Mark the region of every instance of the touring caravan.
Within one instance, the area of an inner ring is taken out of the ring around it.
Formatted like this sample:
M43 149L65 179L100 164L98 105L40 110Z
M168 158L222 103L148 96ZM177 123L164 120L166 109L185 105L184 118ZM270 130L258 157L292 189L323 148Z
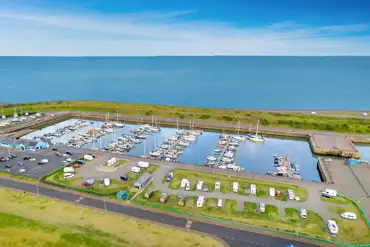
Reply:
M293 191L294 190L288 189L288 196L289 200L294 200L295 199L295 195Z
M139 161L137 165L138 167L143 168L148 168L149 166L149 162Z
M200 180L200 181L197 182L197 187L196 185L197 189L198 190L202 190L203 186L203 184L204 182Z
M199 208L203 207L204 201L205 200L204 196L199 196L197 202L197 207L199 207Z
M140 168L138 167L132 167L131 170L131 172L138 173L140 173Z
M189 182L189 180L188 180L184 178L184 180L183 178L180 184L180 187L183 188L187 187L186 186Z
M269 191L269 196L274 197L275 195L275 189L274 188L270 188Z
M332 189L326 189L324 190L323 190L321 194L323 194L321 195L329 198L332 198L337 196L337 191Z
M215 184L215 190L220 190L220 185L222 184L218 181L216 181Z
M64 173L69 173L74 172L74 168L72 167L67 167L63 168L63 170Z
M255 195L256 193L256 185L255 184L251 184L250 189L250 194Z
M233 182L233 184L232 189L234 193L237 193L238 191L238 182Z

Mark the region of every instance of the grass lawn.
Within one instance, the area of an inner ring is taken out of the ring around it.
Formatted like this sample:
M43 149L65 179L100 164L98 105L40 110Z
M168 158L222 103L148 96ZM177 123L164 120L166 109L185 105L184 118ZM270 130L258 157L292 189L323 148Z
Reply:
M333 203L340 204L348 204L349 202L346 198L339 196L332 198L330 198L322 196L320 198L321 201Z
M339 227L339 232L337 238L340 241L345 242L349 242L355 244L359 244L370 243L370 230L365 221L360 211L357 206L347 199L342 197L338 197L337 199L340 199L341 203L345 208L329 206L328 211L338 215L339 216L334 219ZM357 216L357 220L350 220L341 218L340 214L346 212L354 212Z
M119 190L123 190L130 191L134 182L143 174L147 172L152 173L160 166L153 164L151 164L149 168L145 169L141 169L140 173L136 173L130 172L126 174L128 181L117 180L115 179L111 179L110 178L111 182L110 186L104 186L104 184L100 184L100 180L95 180L95 182L92 186L84 187L80 184L86 179L77 175L71 179L64 179L64 175L63 170L46 178L46 181L66 186L70 188L78 188L83 189L83 192L88 192L90 191L100 193L101 195L110 194L116 194ZM89 164L84 164L87 165Z
M14 175L10 173L6 172L0 172L0 176L5 177L14 178L20 180L32 182L39 182L39 180L35 178L28 177L21 175Z
M22 107L29 112L44 111L63 111L106 112L142 116L150 116L154 115L160 118L170 118L175 119L190 120L194 119L198 121L211 122L237 123L239 121L243 124L256 124L259 119L262 126L267 126L289 128L308 129L352 133L370 133L369 119L343 118L339 118L332 116L317 116L288 112L283 113L264 111L256 111L235 109L225 109L205 108L176 106L156 105L112 102L92 101L50 101L48 102L40 102L16 104L7 104L3 105L5 114L9 115L13 114L14 107Z
M247 195L245 193L245 189L250 187L251 184L255 184L257 189L256 194L257 197L267 197L270 186L275 188L275 190L281 190L281 197L274 197L278 200L282 200L286 202L287 198L286 194L288 189L292 189L301 199L301 201L307 200L308 196L308 192L305 188L294 185L272 182L268 181L243 178L235 177L231 176L230 178L226 175L215 174L182 169L173 169L174 177L170 183L168 188L175 189L179 189L181 181L184 178L188 179L190 183L191 190L196 190L196 183L200 180L204 181L204 185L208 187L210 191L214 191L214 184L217 180L221 182L221 186L220 191L223 193L232 193L232 182L238 182L239 186L238 193L242 195Z
M0 188L0 195L2 199L0 206L0 246L6 246L19 247L23 246L34 247L54 246L83 247L81 246L98 247L126 247L130 246L141 247L161 247L183 246L186 247L195 246L218 247L224 246L221 243L212 238L167 227L156 225L143 221L81 207L53 200L40 196L36 196L6 189Z

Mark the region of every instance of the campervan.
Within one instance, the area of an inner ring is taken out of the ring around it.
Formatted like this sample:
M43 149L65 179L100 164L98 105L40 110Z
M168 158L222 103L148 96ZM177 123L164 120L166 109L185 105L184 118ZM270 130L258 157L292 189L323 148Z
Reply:
M307 217L307 210L303 208L303 209L300 210L300 216L302 219L306 219Z
M189 182L188 180L184 178L184 179L181 180L180 186L181 188L185 188L186 186Z
M63 168L63 170L64 173L69 173L74 172L74 168L72 167L67 167Z
M270 188L269 191L269 196L274 197L275 195L275 189L274 188Z
M202 190L203 186L203 180L202 182L201 180L197 182L197 190Z
M217 207L222 208L223 206L223 200L222 199L218 199Z
M293 191L294 190L288 189L288 196L289 200L294 200L295 199L295 195Z
M140 173L140 168L138 167L132 167L131 170L131 172L138 173Z
M238 182L233 182L233 184L232 189L234 193L237 193L238 191Z
M148 168L149 166L149 162L139 161L137 165L139 167L144 168Z
M328 220L328 228L331 234L338 234L338 227L335 221L333 220Z
M345 212L341 214L341 217L345 219L347 219L356 220L357 218L356 214L352 212Z
M185 187L186 192L187 191L190 191L190 182L188 182Z
M104 184L105 186L109 186L110 184L110 179L108 178L104 178Z
M204 201L205 200L204 196L199 196L197 202L197 207L203 207Z
M255 195L256 193L256 185L255 184L251 184L250 189L250 194Z
M220 190L220 183L221 182L217 181L215 183L215 190Z
M332 189L326 189L324 190L323 190L321 194L323 194L321 195L329 198L332 198L337 196L337 191Z

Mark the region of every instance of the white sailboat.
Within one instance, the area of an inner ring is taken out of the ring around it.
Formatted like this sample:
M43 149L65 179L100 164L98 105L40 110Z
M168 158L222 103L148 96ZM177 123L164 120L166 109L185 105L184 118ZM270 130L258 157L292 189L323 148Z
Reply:
M238 121L239 125L238 123L237 135L232 137L234 138L233 139L237 141L245 141L246 137L242 135L240 135L240 120Z
M120 128L124 127L124 124L119 122L118 117L118 111L116 117L116 122L114 123L114 127Z
M258 119L256 133L254 134L250 134L248 135L248 139L255 142L264 142L265 140L263 136L259 135L258 136L259 121Z

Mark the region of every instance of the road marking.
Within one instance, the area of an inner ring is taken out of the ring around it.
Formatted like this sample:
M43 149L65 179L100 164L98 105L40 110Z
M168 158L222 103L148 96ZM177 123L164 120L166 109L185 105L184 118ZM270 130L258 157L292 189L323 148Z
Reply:
M81 196L81 197L78 198L75 202L77 203L81 201L81 200L85 198Z

